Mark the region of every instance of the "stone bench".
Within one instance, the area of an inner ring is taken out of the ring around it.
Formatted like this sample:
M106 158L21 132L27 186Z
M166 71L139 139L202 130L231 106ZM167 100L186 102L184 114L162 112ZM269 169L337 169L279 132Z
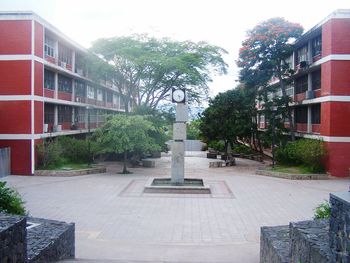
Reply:
M142 166L145 167L150 168L154 168L155 166L155 160L149 159L142 159Z
M209 168L214 168L223 167L225 166L225 162L220 160L216 161L209 162Z

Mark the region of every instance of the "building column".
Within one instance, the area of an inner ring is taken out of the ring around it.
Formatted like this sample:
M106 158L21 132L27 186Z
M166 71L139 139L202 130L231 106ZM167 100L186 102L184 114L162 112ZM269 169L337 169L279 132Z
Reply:
M312 74L310 73L308 73L308 91L312 91Z
M307 58L309 66L311 63L312 65L312 57L313 59L312 52L312 42L310 39L308 42L308 56Z
M307 112L307 133L312 133L312 118L311 113L312 115L311 106L312 105L308 105Z
M54 99L58 99L58 74L56 71L54 74L54 89L55 87L54 92Z
M72 50L72 72L75 73L75 52L76 51Z
M72 101L75 102L75 81L73 78L72 83Z
M55 104L54 107L54 126L57 125L58 125L58 105Z

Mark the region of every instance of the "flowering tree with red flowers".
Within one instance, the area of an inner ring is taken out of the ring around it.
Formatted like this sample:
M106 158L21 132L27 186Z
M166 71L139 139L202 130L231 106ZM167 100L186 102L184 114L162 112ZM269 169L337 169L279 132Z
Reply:
M258 24L252 30L248 31L247 38L243 41L242 46L239 51L239 57L237 64L240 68L240 81L248 88L254 89L258 94L258 88L267 88L270 80L274 78L278 80L280 90L282 91L282 96L279 102L285 107L289 121L292 140L295 140L294 129L294 125L291 112L289 105L290 98L286 95L286 85L290 77L293 72L288 62L288 58L293 54L293 41L302 35L303 29L301 25L287 21L283 18L272 18Z

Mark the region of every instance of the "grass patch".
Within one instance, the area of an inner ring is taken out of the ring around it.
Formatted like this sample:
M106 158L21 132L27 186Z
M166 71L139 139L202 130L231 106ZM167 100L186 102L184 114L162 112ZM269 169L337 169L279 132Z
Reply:
M291 174L313 174L315 173L311 171L313 170L308 167L302 166L295 166L279 165L275 165L275 168L270 167L270 168L267 169L274 172L286 173Z
M46 170L63 170L61 171L68 170L77 170L86 169L94 167L92 164L82 163L65 163L67 164L63 164L55 166L50 166L45 169Z

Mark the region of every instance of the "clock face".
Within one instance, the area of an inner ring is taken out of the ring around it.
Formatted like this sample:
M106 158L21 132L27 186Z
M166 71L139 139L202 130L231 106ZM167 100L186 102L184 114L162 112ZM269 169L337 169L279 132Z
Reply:
M182 89L175 89L174 91L173 89L172 97L173 101L179 103L185 102L185 91Z

